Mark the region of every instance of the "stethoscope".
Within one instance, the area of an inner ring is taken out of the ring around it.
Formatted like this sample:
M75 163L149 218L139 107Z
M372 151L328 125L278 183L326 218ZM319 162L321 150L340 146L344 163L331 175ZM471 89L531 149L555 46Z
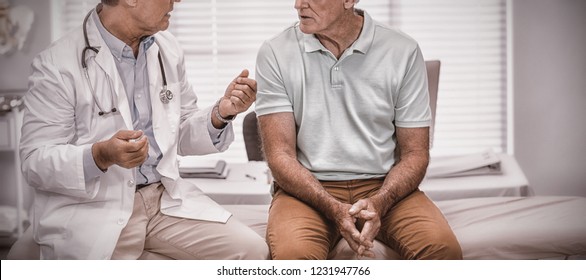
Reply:
M117 112L118 111L114 104L115 97L113 91L111 90L112 109L105 111L98 101L96 96L95 91L90 79L88 71L88 67L86 61L86 53L89 49L97 54L99 51L99 49L90 45L89 40L87 34L87 22L93 10L86 15L83 24L83 32L85 44L85 47L82 52L81 59L81 64L84 70L85 76L90 88L94 101L97 106L99 110L98 115L101 116L108 114ZM164 68L160 51L158 53L158 59L161 73L163 81L163 85L162 89L159 94L160 99L163 104L168 104L172 100L174 96L172 92L167 88L167 82Z

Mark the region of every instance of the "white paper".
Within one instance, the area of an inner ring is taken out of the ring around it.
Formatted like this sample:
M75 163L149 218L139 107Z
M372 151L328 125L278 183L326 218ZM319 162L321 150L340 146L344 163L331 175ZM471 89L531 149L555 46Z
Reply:
M438 157L432 158L427 170L426 177L431 178L480 175L502 174L500 166L500 157L491 150L484 151L486 152L467 155L447 157Z

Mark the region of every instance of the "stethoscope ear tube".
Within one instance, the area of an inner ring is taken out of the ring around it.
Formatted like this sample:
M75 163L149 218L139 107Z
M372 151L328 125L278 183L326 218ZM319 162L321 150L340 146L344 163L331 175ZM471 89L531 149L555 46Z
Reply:
M114 104L115 96L111 90L112 109L109 111L105 111L98 101L96 95L95 90L91 82L88 71L88 66L86 60L86 54L88 50L92 51L97 54L100 50L90 45L87 33L87 22L91 14L95 10L91 10L85 17L83 23L83 28L82 26L83 31L85 46L82 52L81 59L81 63L85 77L88 83L94 102L99 110L97 115L102 116L111 113L118 112Z

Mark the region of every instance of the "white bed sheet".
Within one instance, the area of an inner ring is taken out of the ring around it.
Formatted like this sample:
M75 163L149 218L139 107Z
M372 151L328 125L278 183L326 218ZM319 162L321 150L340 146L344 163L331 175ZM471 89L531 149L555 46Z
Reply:
M566 197L536 196L534 197L505 197L471 198L436 202L452 227L462 247L464 259L487 259L491 260L510 259L586 259L586 197ZM223 205L237 218L249 226L264 238L269 205ZM9 255L9 259L39 259L39 248L32 239L32 232L30 227L14 245ZM357 259L345 241L341 241L330 254L329 259ZM399 259L398 254L376 240L374 251L377 259Z
M471 198L436 202L452 227L462 247L464 259L487 259L491 260L512 259L562 259L567 258L580 259L586 257L586 197L577 197L534 196L536 197L505 197ZM224 205L228 210L263 237L265 236L268 205ZM330 255L330 259L355 259L355 256L343 240L337 246ZM379 242L375 242L375 249L376 259L399 259L398 254Z
M580 197L562 197L538 196L525 198L479 198L437 202L438 207L442 210L453 229L463 249L464 258L469 259L539 259L582 255L586 256L586 198Z

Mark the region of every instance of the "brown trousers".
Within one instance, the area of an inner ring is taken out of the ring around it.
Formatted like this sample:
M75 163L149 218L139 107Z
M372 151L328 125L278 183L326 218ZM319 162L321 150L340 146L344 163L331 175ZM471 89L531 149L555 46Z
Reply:
M377 239L396 251L403 259L462 259L462 253L458 242L448 223L442 213L430 199L422 192L417 190L399 202L385 215L381 219L381 227ZM276 192L270 207L267 231L267 241L273 259L326 259L329 253L342 238L336 229L334 223L303 202L287 194L275 184ZM360 199L370 197L378 191L383 183L383 179L368 179L370 180L333 181L321 182L326 191L341 202L352 204Z

